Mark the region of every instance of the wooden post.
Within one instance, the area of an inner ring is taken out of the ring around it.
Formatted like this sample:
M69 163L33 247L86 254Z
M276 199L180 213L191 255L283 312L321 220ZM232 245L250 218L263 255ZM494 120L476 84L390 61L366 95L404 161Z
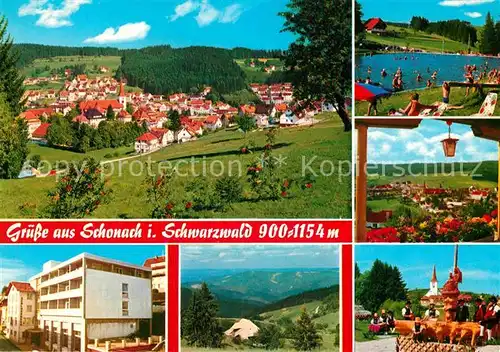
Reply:
M357 242L366 242L366 223L367 201L367 142L368 127L363 125L357 125L357 162L356 185L356 239Z
M497 194L498 205L497 212L498 210L497 217L497 233L494 239L494 241L500 241L500 143L499 141L498 148L498 175Z

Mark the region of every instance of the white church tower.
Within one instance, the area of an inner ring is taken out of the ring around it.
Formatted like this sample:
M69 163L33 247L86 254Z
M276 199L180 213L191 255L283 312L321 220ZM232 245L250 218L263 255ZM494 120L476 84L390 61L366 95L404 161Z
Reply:
M122 103L123 109L124 110L126 110L126 103L127 105L126 97L124 89L123 81L121 82L120 83L120 87L118 100L121 105Z
M436 266L434 265L432 277L430 283L430 289L425 296L427 297L432 296L438 296L442 293L439 292L438 286L438 282L436 272Z

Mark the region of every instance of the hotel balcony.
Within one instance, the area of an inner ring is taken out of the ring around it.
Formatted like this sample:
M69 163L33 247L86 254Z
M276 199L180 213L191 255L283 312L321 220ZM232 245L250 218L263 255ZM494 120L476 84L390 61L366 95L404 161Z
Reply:
M40 295L39 299L40 301L41 302L66 299L71 298L83 297L83 288L82 286L80 287L75 289L71 289L58 292L50 293L44 295Z
M66 281L72 280L83 277L83 267L82 267L77 268L77 269L65 272L63 272L59 275L56 276L52 275L43 276L39 286L40 289L44 288L65 282Z
M63 316L80 317L83 315L82 302L82 297L73 297L71 298L67 298L49 301L42 301L40 304L40 308L39 315L41 319L44 316ZM79 289L74 291L80 291Z

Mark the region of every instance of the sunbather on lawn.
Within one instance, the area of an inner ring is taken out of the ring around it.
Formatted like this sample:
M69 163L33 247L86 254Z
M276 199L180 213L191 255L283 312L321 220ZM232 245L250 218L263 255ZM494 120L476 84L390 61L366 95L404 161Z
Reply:
M400 109L399 111L403 114L407 116L419 116L420 112L425 109L435 109L439 106L437 104L431 105L425 105L420 103L419 100L419 95L418 93L414 93L411 97L411 101L410 102L405 109Z

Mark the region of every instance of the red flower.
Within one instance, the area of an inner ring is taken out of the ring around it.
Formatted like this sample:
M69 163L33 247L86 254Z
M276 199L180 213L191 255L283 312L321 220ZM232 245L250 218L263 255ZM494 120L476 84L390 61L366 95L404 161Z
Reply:
M310 183L308 183L304 186L307 188L312 188L312 184Z
M289 186L289 181L288 180L284 180L283 187L288 188Z
M186 209L190 209L192 207L192 203L191 202L187 202L189 203L186 203L185 207Z
M369 231L367 235L367 241L370 242L401 242L396 229L392 227L388 227L388 228L377 229Z
M459 236L453 236L452 239L453 242L459 242Z
M166 207L168 210L172 210L174 205L170 202L166 205Z
M492 216L490 217L496 218L498 215L498 210L496 209L492 211L490 215Z
M100 205L100 201L98 199L95 203L96 206Z
M282 197L286 197L287 196L287 192L285 191L284 190L281 194Z
M247 148L243 147L245 148L241 148L241 152L245 154L246 152L247 154Z
M66 189L67 192L70 192L72 190L72 186L71 185L67 185L65 189Z
M271 145L270 144L266 144L265 147L265 149L269 149L267 150L271 149Z
M87 187L89 188L87 189L92 189L93 187L93 186L90 182Z
M483 219L487 221L485 222L489 222L487 223L491 222L492 218L490 215L486 214L484 216L483 214Z

